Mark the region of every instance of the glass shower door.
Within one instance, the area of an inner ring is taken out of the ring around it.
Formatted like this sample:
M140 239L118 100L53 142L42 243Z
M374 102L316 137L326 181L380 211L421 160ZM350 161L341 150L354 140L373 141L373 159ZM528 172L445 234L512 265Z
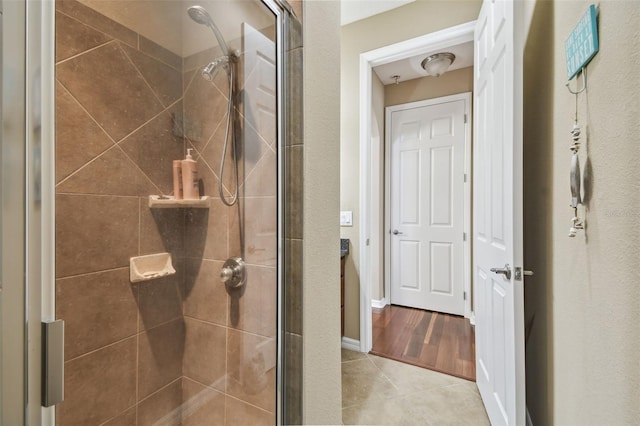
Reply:
M1 232L2 236L1 305L2 390L1 395L2 424L24 424L26 402L24 396L26 385L24 378L25 367L24 363L25 355L26 330L25 325L24 234L25 218L24 199L25 183L24 179L25 133L25 101L24 97L25 83L25 53L24 36L26 32L25 7L16 2L2 1L2 8L2 109L2 189Z
M65 361L65 399L55 410L58 424L99 424L117 422L144 424L273 424L278 421L282 381L281 329L284 264L283 222L284 148L282 108L283 39L283 10L278 3L251 1L82 2L68 0L56 2L56 165L55 182L56 204L55 317L66 322ZM172 172L173 161L184 159L190 149L198 169L198 200L175 200ZM170 258L175 274L131 281L130 260L158 254ZM238 288L220 280L228 259L241 259L247 279ZM194 5L205 10L191 15L187 10Z

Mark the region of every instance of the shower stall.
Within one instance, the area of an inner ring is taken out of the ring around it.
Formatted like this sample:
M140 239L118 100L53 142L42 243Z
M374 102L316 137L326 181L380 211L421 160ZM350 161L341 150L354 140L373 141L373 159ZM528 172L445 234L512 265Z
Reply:
M286 2L275 0L136 1L55 0L55 76L42 73L42 88L55 94L55 158L51 158L51 183L46 175L39 181L44 205L50 197L52 249L44 258L52 257L51 287L42 289L44 310L51 309L50 323L65 324L59 371L48 371L50 360L43 360L45 379L42 424L75 425L200 425L301 423L302 332L301 327L301 203L302 151L301 120L302 45L299 20ZM184 159L190 149L197 164L197 198L183 200L174 191L173 162ZM26 400L25 418L35 419L40 401Z

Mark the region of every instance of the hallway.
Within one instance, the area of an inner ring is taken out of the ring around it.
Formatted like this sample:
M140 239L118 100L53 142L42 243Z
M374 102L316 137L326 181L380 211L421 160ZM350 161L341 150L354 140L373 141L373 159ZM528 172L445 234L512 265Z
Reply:
M342 349L342 420L345 425L373 424L380 425L432 425L451 424L490 425L475 383L462 379L380 357Z

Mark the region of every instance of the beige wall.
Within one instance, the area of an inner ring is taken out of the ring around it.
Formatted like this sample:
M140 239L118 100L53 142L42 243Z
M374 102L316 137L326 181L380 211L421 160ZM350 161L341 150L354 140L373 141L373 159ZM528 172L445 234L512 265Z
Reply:
M580 215L586 218L586 230L573 239L567 237L571 216L568 182L570 154L568 149L576 99L565 89L564 41L591 1L556 1L537 3L525 51L525 263L537 274L526 283L526 320L531 330L527 346L527 402L534 424L636 424L640 418L640 276L637 265L640 255L640 232L638 226L640 194L636 167L640 161L638 138L640 131L640 83L637 72L640 67L640 26L640 3L633 1L601 1L599 19L600 51L588 67L589 89L579 97L579 121L585 128L580 156L585 178L585 207L580 207Z
M339 123L339 89L340 43L339 34L340 4L336 1L305 1L303 6L304 74L304 179L303 308L304 345L303 366L303 424L341 424L340 282L339 229L338 215L339 207L339 174L340 160L338 127Z
M341 56L341 137L340 155L342 164L340 178L340 210L353 210L353 227L341 227L341 237L351 239L350 267L346 269L345 336L359 340L359 294L360 290L359 275L359 229L360 223L359 200L359 114L359 57L361 53L477 19L481 1L430 1L422 0L342 27Z
M468 67L448 72L437 78L431 77L425 77L406 81L399 84L392 84L385 86L385 106L389 106L446 96L461 93L473 91L473 67Z

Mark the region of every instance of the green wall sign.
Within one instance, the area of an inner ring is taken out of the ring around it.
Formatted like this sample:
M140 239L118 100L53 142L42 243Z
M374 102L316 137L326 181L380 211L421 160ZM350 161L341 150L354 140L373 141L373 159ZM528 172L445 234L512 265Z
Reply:
M588 9L571 32L565 42L565 47L567 71L568 79L571 80L582 68L586 66L597 53L599 48L597 25L597 13L595 5L590 5Z

